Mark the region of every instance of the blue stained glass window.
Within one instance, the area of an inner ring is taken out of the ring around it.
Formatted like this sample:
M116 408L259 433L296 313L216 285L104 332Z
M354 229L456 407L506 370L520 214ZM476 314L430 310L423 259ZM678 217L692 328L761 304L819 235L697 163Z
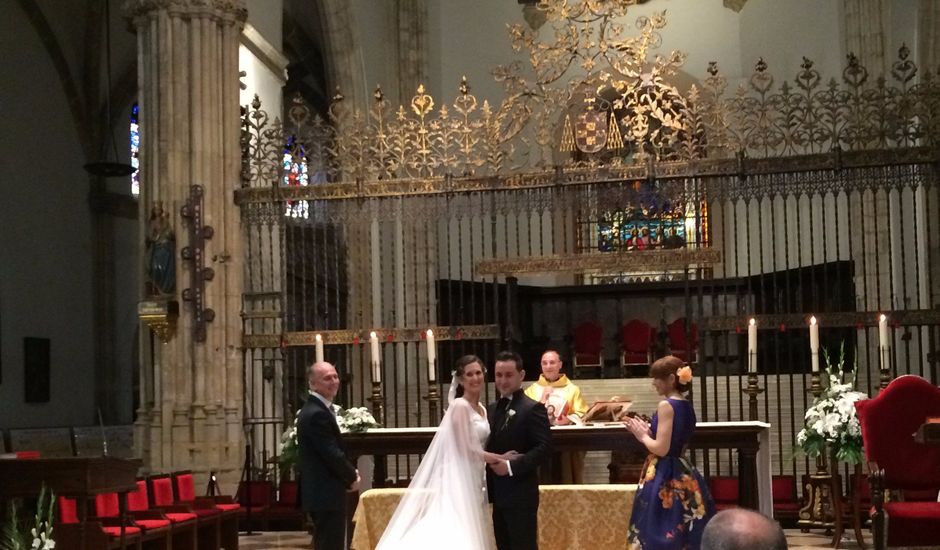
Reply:
M282 166L283 170L282 185L287 187L296 186L306 186L310 184L307 162L303 145L292 136L285 145ZM286 201L285 216L289 217L306 219L310 216L308 200Z
M130 163L134 170L131 176L131 192L134 197L139 196L140 190L139 161L139 153L140 141L139 126L138 122L139 118L139 105L135 102L132 107L130 121Z

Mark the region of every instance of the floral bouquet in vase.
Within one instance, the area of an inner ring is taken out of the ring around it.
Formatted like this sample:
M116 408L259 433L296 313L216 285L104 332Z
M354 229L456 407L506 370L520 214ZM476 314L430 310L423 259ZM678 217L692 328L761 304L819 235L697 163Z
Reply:
M372 428L381 427L366 407L356 407L345 409L334 403L333 407L340 433L358 433L367 431ZM298 408L293 423L282 433L279 449L278 460L281 468L282 476L296 464L299 456L299 446L297 437L297 423L300 411Z
M804 426L797 436L797 444L800 451L811 457L818 457L829 449L837 459L852 464L859 464L863 459L863 445L860 427L854 404L858 400L867 399L867 395L854 389L857 373L857 363L849 373L843 372L844 362L844 345L840 349L839 362L835 365L831 364L828 354L823 349L823 357L826 364L827 385L820 395L806 412L804 418Z

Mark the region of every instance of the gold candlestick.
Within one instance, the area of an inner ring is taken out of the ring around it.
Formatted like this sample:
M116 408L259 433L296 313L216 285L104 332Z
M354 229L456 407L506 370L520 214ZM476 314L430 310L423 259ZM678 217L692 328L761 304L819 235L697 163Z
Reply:
M880 356L880 380L879 389L885 389L890 382L891 376L889 348L886 346L879 346Z
M429 405L429 421L431 426L437 426L440 420L440 394L437 383L432 380L429 385L428 393L425 397Z
M811 384L809 388L809 392L814 396L814 400L819 398L821 394L823 389L820 380L820 375L818 371L812 373L811 378Z
M748 395L749 412L748 419L751 421L758 421L758 403L757 396L765 390L759 387L758 380L758 375L755 373L748 373L747 380L747 385L742 390L742 392Z
M372 403L372 413L377 423L382 426L385 426L384 411L384 398L382 394L380 382L372 381L372 389L371 396L368 400Z
M805 489L806 505L798 511L798 526L802 529L821 528L829 532L836 526L837 516L841 513L839 502L841 491L838 486L838 477L829 472L828 456L828 448L825 448L816 459L816 472L808 476L808 481ZM808 390L814 397L814 403L821 395L823 390L820 373L817 371L812 373L810 386Z

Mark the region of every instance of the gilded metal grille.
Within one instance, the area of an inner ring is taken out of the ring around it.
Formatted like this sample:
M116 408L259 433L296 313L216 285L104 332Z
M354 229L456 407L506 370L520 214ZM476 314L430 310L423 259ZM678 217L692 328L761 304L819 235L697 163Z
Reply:
M928 70L917 80L918 69L902 46L889 75L875 77L850 55L842 74L826 79L806 57L799 72L780 84L762 59L746 83L732 91L716 64L710 64L700 84L681 93L667 82L684 60L680 51L648 59L666 19L662 15L638 21L639 37L620 38L624 28L614 21L624 10L615 2L576 11L564 2L549 2L543 7L559 31L555 43L542 43L519 25L512 26L513 47L530 52L530 77L520 64L497 68L493 74L506 85L504 98L480 101L464 78L450 103L440 103L421 86L409 104L392 107L378 87L369 110L358 110L337 93L324 119L295 97L284 121L272 120L256 99L245 115L243 136L250 161L244 171L244 187L257 188L239 193L240 202L274 198L349 198L355 196L395 196L514 187L534 187L608 178L621 179L709 171L775 171L786 165L780 162L748 163L749 158L777 161L783 158L842 152L908 150L924 146L932 157L940 126L940 86ZM311 173L321 173L328 184L279 190L269 187L281 179L283 150L288 142L303 143ZM590 70L587 76L562 79L574 63ZM843 162L822 157L809 162Z

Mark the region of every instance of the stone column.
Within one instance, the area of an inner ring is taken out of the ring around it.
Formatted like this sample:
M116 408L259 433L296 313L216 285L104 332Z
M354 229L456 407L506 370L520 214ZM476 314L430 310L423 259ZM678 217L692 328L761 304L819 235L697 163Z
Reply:
M843 0L845 33L844 40L846 54L853 53L858 57L860 63L869 71L871 85L876 77L886 75L887 64L885 60L886 48L886 27L888 4L887 0Z
M398 75L398 96L401 104L408 105L419 84L427 84L427 4L420 0L398 0L396 7L397 25ZM443 90L436 90L432 92L444 97Z
M940 4L932 0L919 0L917 19L917 61L921 74L928 69L935 76L940 66Z
M240 180L238 46L239 36L247 14L241 0L127 0L124 11L137 32L141 126L141 182L140 235L145 235L150 206L158 201L164 205L176 235L176 291L170 298L180 303L178 328L166 344L155 341L151 354L148 328L142 326L142 378L153 385L142 398L135 436L148 471L191 469L197 472L218 471L225 480L237 480L242 466L242 360L240 348L243 255L239 213L231 197ZM180 259L180 249L193 245L180 211L195 183L204 188L202 225L212 226L214 234L206 241L202 266L214 270L214 277L204 285L204 307L214 310L215 319L207 324L204 341L195 336L193 304L181 300L181 290L192 287L192 266ZM142 246L142 262L147 250Z
M345 0L321 0L315 3L321 22L323 34L324 61L326 68L328 82L342 92L355 107L362 108L368 104L369 89L365 79L365 70L359 34L351 8L352 3Z

